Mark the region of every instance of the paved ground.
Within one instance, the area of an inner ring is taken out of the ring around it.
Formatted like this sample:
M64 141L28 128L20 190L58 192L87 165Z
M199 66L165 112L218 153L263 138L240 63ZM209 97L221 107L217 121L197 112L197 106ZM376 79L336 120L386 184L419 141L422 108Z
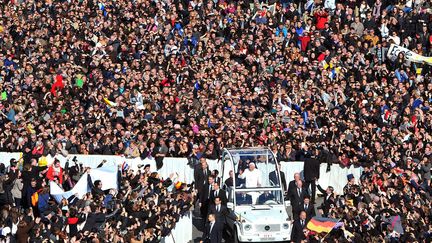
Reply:
M199 217L197 216L200 214L198 208L196 208L193 213L194 216L192 221L193 225L193 239L189 242L197 243L201 240L202 232L203 231L205 222ZM316 197L316 202L315 207L318 207L323 201L324 200L320 197L318 197L317 199ZM287 211L290 217L292 218L292 211L291 207L287 207ZM227 243L228 243L228 241L224 242Z
M192 225L193 223L193 239L189 242L198 243L199 243L201 239L202 233L205 226L205 221L199 217L200 213L198 206L193 212ZM228 241L224 241L222 242L228 243Z

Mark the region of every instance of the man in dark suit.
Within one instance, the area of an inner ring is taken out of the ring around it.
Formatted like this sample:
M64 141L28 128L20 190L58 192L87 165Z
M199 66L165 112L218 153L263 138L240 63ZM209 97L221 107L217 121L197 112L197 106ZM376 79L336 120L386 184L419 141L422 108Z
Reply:
M207 223L203 233L202 239L199 243L220 243L222 242L223 228L221 224L221 223L216 220L216 216L213 214L209 214L208 216L208 220L209 222Z
M310 202L310 198L309 195L306 195L304 198L303 203L298 207L297 208L295 214L300 215L300 212L303 211L306 213L306 218L308 221L313 217L316 215L314 205Z
M240 192L242 193L237 193L236 196L236 203L237 205L241 205L252 204L252 196L245 193L246 192Z
M304 162L304 173L305 187L308 191L309 190L309 186L311 186L310 192L309 192L311 196L311 202L313 203L315 202L316 186L316 182L315 184L316 179L319 179L320 173L320 161L318 160L319 150L315 149L311 157L310 158L306 158Z
M298 218L298 214L296 214L297 207L298 208L299 208L303 202L306 195L308 195L306 190L307 189L303 188L303 183L300 179L299 181L297 181L295 190L292 194L290 199L293 213L294 219L296 219Z
M226 218L229 213L227 208L226 206L222 204L222 202L221 198L217 197L214 200L214 201L213 205L211 205L209 210L209 214L214 214L216 218L216 222L217 221L224 224L226 223Z
M207 215L210 202L210 196L214 182L214 177L210 175L208 178L208 179L207 183L205 183L199 197L200 203L199 203L201 215L202 218L205 219Z
M207 183L209 175L211 175L211 173L209 169L208 170L208 165L205 158L201 158L200 163L194 169L194 174L195 188L197 189L198 193L198 197L200 197L199 195L202 191L205 183Z
M326 191L325 189L324 191L321 186L318 183L317 185L317 189L323 194L324 198L322 205L317 209L321 209L323 212L324 216L327 216L331 208L335 206L335 202L334 189L332 186L327 187Z
M225 180L225 182L224 189L227 190L226 186L227 187L233 187L234 185L234 173L231 169L229 172L229 178Z
M220 186L217 182L213 183L213 190L211 191L210 198L211 203L212 205L216 197L218 197L220 198L223 205L226 205L228 200L227 198L226 191L222 189L220 189Z
M277 164L278 169L277 169L274 171L270 172L269 176L269 180L275 185L279 185L279 183L282 183L283 190L284 192L288 189L287 188L286 180L284 172L281 171L281 165L279 164ZM278 171L279 169L280 177L280 182L279 179Z
M266 191L258 197L258 204L264 204L266 201L271 200L275 200L275 198L273 194L268 191Z
M297 216L299 218L295 220L294 220L292 229L291 234L291 242L298 243L299 243L306 239L306 237L304 231L306 227L307 222L306 218L306 214L304 211L300 211L302 212Z
M211 175L213 175L215 179L215 183L221 184L219 183L221 183L221 179L219 175L219 171L215 169L216 170L211 171Z
M300 173L295 173L294 176L294 180L290 181L288 187L287 195L288 199L291 199L293 193L295 193L296 189L297 185L296 187L296 182L300 180L301 180L300 177Z

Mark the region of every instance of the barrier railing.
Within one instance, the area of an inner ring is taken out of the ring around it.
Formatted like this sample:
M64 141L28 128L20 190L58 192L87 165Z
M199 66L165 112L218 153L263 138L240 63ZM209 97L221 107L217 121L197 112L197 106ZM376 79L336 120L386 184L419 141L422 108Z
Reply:
M138 170L138 165L144 165L149 164L151 171L156 171L164 178L169 177L172 172L178 173L177 180L187 183L193 182L193 168L188 165L188 158L178 158L166 157L163 161L163 168L156 170L156 164L154 159L147 159L133 158L133 159L122 156L90 155L70 155L66 157L59 155L55 157L59 159L62 166L69 160L69 165L73 164L72 158L76 156L76 160L84 166L94 168L98 166L102 160L106 160L108 164L119 166L126 162L131 169ZM352 166L348 168L343 168L336 164L332 165L327 173L327 164L321 164L320 173L319 184L324 188L330 185L334 187L336 193L340 194L343 192L343 188L347 182L346 176L349 174L353 174L355 178L359 178L363 168L355 168ZM303 171L303 162L297 161L295 162L281 162L281 169L285 174L287 183L293 179L294 173ZM19 159L21 155L18 153L0 153L0 161L8 165L10 159L12 158ZM209 170L217 169L221 171L222 162L218 160L208 160ZM49 165L54 161L53 157L47 155L46 159Z
M161 241L161 243L185 243L189 242L194 239L193 238L192 225L192 213L188 212L179 219L174 228L168 236L164 237Z

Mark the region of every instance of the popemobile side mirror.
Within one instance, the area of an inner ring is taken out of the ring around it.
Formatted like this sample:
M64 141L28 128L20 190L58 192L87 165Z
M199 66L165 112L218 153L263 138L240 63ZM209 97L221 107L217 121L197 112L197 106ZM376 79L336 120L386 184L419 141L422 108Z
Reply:
M227 204L227 208L232 210L234 208L234 204L232 202L228 202Z

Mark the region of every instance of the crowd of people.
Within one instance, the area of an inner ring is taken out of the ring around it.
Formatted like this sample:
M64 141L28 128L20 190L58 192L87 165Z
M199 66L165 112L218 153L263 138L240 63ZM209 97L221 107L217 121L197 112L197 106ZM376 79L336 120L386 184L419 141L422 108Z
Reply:
M115 1L98 0L60 1L59 0L2 1L0 11L0 152L22 152L22 159L17 166L4 160L2 201L5 198L3 224L20 222L19 232L32 228L32 238L60 229L47 223L40 213L12 209L13 204L28 209L31 199L26 191L34 183L42 192L39 200L43 200L47 185L42 178L64 184L75 180L69 170L54 168L46 171L46 157L74 154L124 155L131 158L154 158L161 169L164 157L189 157L192 164L199 164L199 158L217 159L224 147L269 146L275 152L279 161L305 160L313 156L316 150L321 151L323 161L348 166L362 166L366 173L355 196L347 196L345 203L355 200L353 206L335 205L331 213L346 216L348 222L358 226L360 238L373 238L388 232L389 228L371 227L371 217L384 208L400 216L406 237L420 238L428 234L430 195L432 92L430 63L414 61L402 52L395 57L387 54L392 43L424 56L432 56L431 0L307 0L255 1L251 0ZM76 209L75 215L91 210L92 215L105 210L97 205L88 209ZM69 216L57 205L52 218L59 220ZM145 200L132 200L136 208L146 207ZM136 221L141 225L122 226L142 229L143 223ZM173 206L166 206L164 210L173 210ZM168 194L164 200L178 194Z
M90 174L91 168L83 166L79 161L68 162L63 169L57 159L49 168L44 169L39 167L36 160L32 159L31 164L25 164L22 172L17 168L17 161L11 159L7 174L3 163L0 172L0 180L2 187L0 191L1 216L0 221L0 242L7 242L144 242L155 243L159 242L165 237L170 236L171 231L182 216L189 212L194 202L194 194L190 185L176 182L174 173L167 179L160 178L158 173L150 171L150 165L146 165L137 171L119 167L117 179L117 187L103 190L102 180L92 181ZM68 191L75 186L79 178L87 176L88 187L92 189L80 198L79 193L74 194L67 198L63 198L60 202L50 195L50 182L58 183L64 190ZM106 166L104 161L97 168Z
M301 4L285 1L271 5L244 1L177 1L173 3L165 1L108 2L82 1L78 3L17 1L2 5L1 48L1 104L0 151L23 151L25 160L51 155L72 153L114 155L123 154L129 157L154 158L162 162L164 156L218 158L221 147L272 146L282 161L302 160L313 147L320 146L329 149L335 160L343 165L366 165L378 160L390 159L394 162L405 160L407 156L398 150L399 145L407 147L409 156L418 159L429 149L431 84L428 64L405 61L402 53L396 61L386 57L390 44L395 43L424 55L430 53L429 18L429 1L416 1L406 8L389 1L372 3L361 1L340 1L337 5Z
M317 188L323 197L323 202L315 207L313 199L315 197L310 188L305 187L299 173L295 174L288 189L289 198L293 207L294 222L291 237L291 242L430 242L432 238L432 212L430 208L432 201L432 189L430 183L430 166L427 168L429 172L424 177L418 176L424 168L402 168L398 166L394 167L378 164L372 168L366 167L360 178L355 178L351 173L347 177L347 183L340 195L335 192L332 186L323 189L318 183ZM329 233L325 232L320 234L309 229L307 223L315 216L337 219L339 223Z

